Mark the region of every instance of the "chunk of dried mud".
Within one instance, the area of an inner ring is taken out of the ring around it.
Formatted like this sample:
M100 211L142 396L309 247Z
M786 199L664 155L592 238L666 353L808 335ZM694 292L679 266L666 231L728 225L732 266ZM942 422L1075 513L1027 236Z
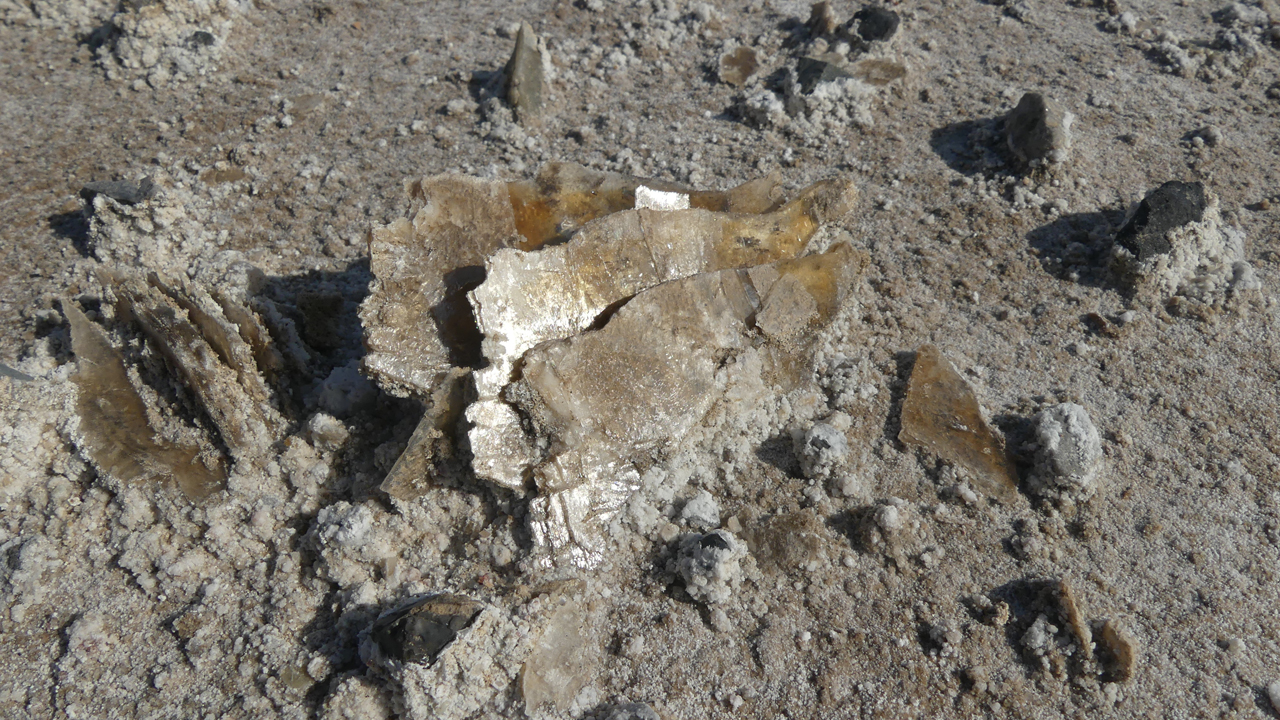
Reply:
M630 300L601 329L539 345L524 356L522 378L511 386L505 396L534 427L536 436L524 439L531 450L539 439L549 448L530 468L519 468L520 477L531 470L541 495L530 504L534 537L553 551L553 558L586 567L598 563L604 527L639 484L638 466L667 450L705 416L717 397L715 371L727 356L753 345L758 332L770 337L755 319L771 311L773 302L794 303L798 287L810 293L809 328L831 320L866 258L843 243L825 254L744 270L721 270L663 284ZM778 353L789 353L795 338L789 333L773 346ZM802 275L809 283L789 282ZM473 438L472 450L480 457Z
M409 195L414 209L409 217L375 229L370 236L371 270L376 278L360 311L368 352L364 365L387 391L400 396L426 396L449 367L477 367L484 363L480 350L481 335L466 294L485 280L485 261L500 249L509 247L529 251L562 241L592 219L635 207L636 188L642 185L658 191L688 193L692 207L724 212L759 213L777 208L777 176L751 181L728 191L695 191L671 183L591 170L571 163L550 163L532 180L507 183L453 175L434 176L410 184Z
M69 301L63 301L63 310L70 324L73 349L77 359L77 370L72 379L78 390L77 411L80 417L78 445L87 458L102 473L122 483L132 483L156 479L172 480L188 497L199 498L215 492L225 484L226 474L219 457L210 457L197 446L180 446L159 441L148 422L144 401L130 382L123 358L111 344L105 333Z
M995 499L1008 502L1017 496L1018 477L1012 462L1006 452L1002 438L989 424L972 388L934 345L926 344L918 349L902 410L900 440L907 444L923 447L946 461L962 466L972 474L976 487Z

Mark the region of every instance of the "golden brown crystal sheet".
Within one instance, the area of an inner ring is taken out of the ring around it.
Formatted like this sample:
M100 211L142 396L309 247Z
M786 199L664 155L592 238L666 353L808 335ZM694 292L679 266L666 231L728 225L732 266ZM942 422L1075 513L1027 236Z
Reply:
M130 383L123 360L102 331L69 301L63 301L63 310L70 324L73 348L77 359L77 371L73 377L78 390L77 411L80 417L81 449L102 473L125 483L157 478L170 478L191 498L203 497L221 488L225 482L225 473L219 463L213 462L214 467L207 466L198 446L175 446L159 442L148 422L145 403Z
M441 463L457 459L453 436L470 394L469 372L460 368L454 368L447 372L432 393L426 410L403 452L382 482L381 489L393 498L404 501L421 496L431 485L431 477L440 470Z
M918 349L901 415L900 439L905 443L924 447L943 459L961 466L971 473L978 488L990 496L1006 502L1016 497L1018 480L1015 468L1006 453L1002 439L988 424L971 386L957 372L936 346L927 343Z

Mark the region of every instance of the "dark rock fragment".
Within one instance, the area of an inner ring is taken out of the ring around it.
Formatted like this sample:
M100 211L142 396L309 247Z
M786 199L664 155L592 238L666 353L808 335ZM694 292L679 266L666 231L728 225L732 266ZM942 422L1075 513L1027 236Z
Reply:
M385 656L404 662L424 662L430 665L448 645L456 639L461 632L471 625L482 609L481 603L468 597L451 594L440 594L425 597L381 617L373 624L369 635Z
M216 40L215 36L210 32L201 30L193 33L189 36L187 43L191 49L200 49L214 45Z
M1026 93L1006 118L1007 143L1011 151L1022 161L1028 163L1059 163L1067 159L1071 143L1070 129L1075 116L1064 110L1062 106L1038 93Z
M869 6L858 11L846 26L850 31L850 37L859 39L865 43L880 41L887 41L895 35L900 25L900 16L896 12L881 6Z
M704 549L717 549L728 550L732 547L721 532L712 532L703 536L699 541L699 546Z
M1129 251L1140 261L1156 255L1167 253L1173 248L1167 237L1169 231L1190 223L1200 221L1207 207L1207 201L1203 184L1199 182L1169 181L1147 194L1132 216L1116 235L1115 242Z
M120 203L127 205L136 205L153 197L155 193L155 185L149 176L136 183L125 181L98 181L87 183L80 191L80 195L87 203L92 204L94 198L97 194L102 194Z
M840 55L832 53L827 53L819 56L808 56L800 58L797 64L796 76L802 92L806 94L811 93L820 83L854 77L852 73L843 66Z

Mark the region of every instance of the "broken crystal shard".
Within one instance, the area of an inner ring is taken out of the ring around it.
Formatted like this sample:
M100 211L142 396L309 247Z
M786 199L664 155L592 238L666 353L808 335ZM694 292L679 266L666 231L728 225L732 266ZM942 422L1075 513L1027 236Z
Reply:
M473 456L472 468L477 477L486 479L515 490L523 489L526 478L526 470L538 457L533 441L525 434L519 414L509 404L493 399L481 399L466 407L465 418L473 426L467 435Z
M396 686L400 700L397 716L412 720L470 720L491 715L485 709L491 709L495 697L513 695L522 665L532 648L537 625L488 604L454 596L435 596L455 599L444 604L457 606L443 608L434 627L426 626L427 636L419 635L418 649L435 651L431 661L404 661L384 653L382 645L375 641L373 628L361 635L360 655L365 664L388 676ZM442 644L449 633L439 626L454 627L455 638ZM473 608L479 609L463 627L457 627ZM422 659L428 659L429 653L413 653Z
M812 4L810 15L806 25L811 35L816 36L822 36L829 35L837 29L838 24L829 0L821 0Z
M507 100L521 123L535 122L543 110L546 91L544 76L544 55L546 51L541 42L528 23L521 23L516 40L516 45L504 71L504 89Z
M977 487L996 499L1007 502L1016 497L1017 474L1000 438L987 422L972 388L957 372L936 346L927 343L918 349L902 409L900 438L904 443L924 447L943 459L961 466L971 472Z
M521 689L527 713L532 717L541 706L549 704L561 711L565 710L592 675L591 667L594 663L583 630L584 619L580 605L570 600L556 610L521 671Z
M103 277L111 286L121 316L133 318L194 393L236 460L259 455L282 437L287 424L272 403L270 393L258 372L252 350L240 335L239 329L227 320L220 307L209 295L185 283L165 280L152 273L144 280L135 274L103 272Z
M757 72L760 66L759 54L752 48L745 46L738 46L733 49L722 54L719 61L719 77L721 81L736 87L742 87Z
M1007 144L1011 151L1023 162L1037 162L1060 163L1067 159L1071 145L1071 129L1075 116L1066 110L1058 103L1038 93L1025 93L1006 119Z
M488 263L486 281L470 293L479 326L485 335L482 347L490 365L474 374L479 401L467 409L467 418L474 426L469 435L476 475L507 487L522 488L526 478L524 470L535 453L517 414L495 399L510 380L520 358L538 343L569 337L606 319L619 302L656 285L723 268L738 268L796 255L821 225L846 213L857 193L851 182L830 179L810 186L795 200L772 213L758 215L709 212L701 209L661 212L644 209L615 213L588 224L567 243L532 253L507 248L494 254ZM820 301L829 310L835 288L813 288L816 295L797 298L812 303L803 316L776 323L778 331L802 327L804 322L821 315ZM789 266L787 285L801 285L821 280L823 273L805 275L813 260Z
M552 450L532 471L541 495L531 506L535 538L560 558L581 566L596 565L604 526L639 484L639 475L634 463L663 450L703 419L715 399L715 370L725 355L751 345L755 320L781 295L789 305L797 291L789 279L802 275L808 280L797 287L813 289L808 328L830 320L867 258L843 243L826 253L745 271L736 269L705 273L662 285L642 293L623 305L603 328L537 346L525 355L522 376L506 393Z
M369 638L377 644L384 656L403 662L433 663L446 646L453 642L459 634L472 624L482 609L482 603L470 598L449 593L424 597L377 619L369 631Z
M870 85L877 86L884 86L907 75L907 68L901 64L892 61L874 58L867 58L857 62L851 67L851 72L854 77Z
M1070 583L1064 577L1058 583L1059 601L1066 621L1086 659L1093 659L1093 639L1092 632L1086 619L1082 603L1078 600Z
M391 394L426 396L449 367L474 367L481 364L480 334L465 294L485 279L485 260L502 247L532 250L563 240L588 221L616 211L635 208L635 189L641 185L660 191L688 193L692 207L753 214L776 208L779 179L775 174L726 191L694 191L669 183L592 170L570 163L549 163L532 180L507 183L453 175L434 176L409 184L412 216L375 229L369 239L371 270L376 278L360 311L368 351L364 366Z
M515 244L517 235L511 201L505 184L456 175L440 175L412 184L409 194L420 206L410 219L401 219L372 231L370 239L370 263L375 280L360 312L368 351L363 364L388 392L401 396L429 393L439 376L453 367L479 364L479 334L464 293L484 279L483 261L499 248Z
M77 371L72 378L78 389L77 411L80 421L81 449L100 472L124 483L156 478L171 478L189 498L204 497L221 488L225 481L225 473L217 461L202 457L200 447L171 445L159 441L148 423L146 406L130 382L123 360L100 328L94 324L70 301L63 301L62 305L71 329L73 351L77 359Z
M492 396L509 381L515 362L530 348L542 341L567 337L591 326L614 304L655 285L703 272L756 265L795 256L821 225L849 211L857 191L847 180L826 180L808 187L798 198L772 213L758 215L709 212L697 209L666 212L639 210L611 214L585 226L570 242L530 254L512 249L497 251L487 264L487 279L470 294L483 339L484 355L492 365L477 374L477 386L481 399Z

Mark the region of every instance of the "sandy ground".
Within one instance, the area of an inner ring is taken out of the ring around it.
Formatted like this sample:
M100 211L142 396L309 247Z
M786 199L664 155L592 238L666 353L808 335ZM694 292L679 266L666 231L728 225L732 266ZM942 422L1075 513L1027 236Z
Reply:
M0 378L0 561L0 715L8 717L388 717L421 715L434 691L438 717L609 716L626 703L647 703L660 718L957 717L1280 717L1280 627L1280 323L1280 8L1205 2L901 2L901 29L878 53L908 72L850 104L756 113L797 55L813 51L805 2L461 2L59 3L0 0L1 361L32 379ZM816 391L761 387L721 406L679 447L662 456L612 529L607 562L592 570L542 568L526 522L526 497L452 477L412 502L392 501L377 489L423 413L419 402L389 396L355 373L363 353L357 308L370 284L368 231L409 211L404 182L445 171L514 181L555 160L720 189L778 170L789 194L822 177L850 177L861 191L855 207L822 235L866 251L871 261L844 313L814 344ZM134 325L111 313L99 268L125 265L193 279L226 250L263 271L255 292L279 308L307 354L279 396L288 438L235 467L225 489L193 502L169 482L126 483L99 472L87 457L64 302L100 323L157 410L151 425L208 438L198 405ZM1204 182L1258 283L1228 275L1200 290L1137 295L1108 269L1112 236L1144 194L1170 179ZM1006 504L971 495L964 472L897 439L915 349L933 342L969 382L1017 461L1024 489ZM448 651L454 679L371 660L360 638L380 612L439 591L475 597L491 613ZM1052 500L1031 493L1037 412L1068 400L1083 406L1100 433L1104 463L1091 497ZM704 490L748 550L724 603L687 592L677 553L696 525L682 509ZM523 128L486 96L523 20L546 39L554 69L546 118ZM1023 168L1004 145L1003 120L1025 91L1041 91L1075 115L1070 160L1049 170ZM111 227L77 193L89 181L154 178L160 195ZM850 448L830 481L807 477L792 442L833 411ZM719 56L740 44L755 48L765 68L742 88L719 80ZM840 23L861 6L833 3ZM528 710L531 695L561 701ZM318 412L341 429L319 432Z

